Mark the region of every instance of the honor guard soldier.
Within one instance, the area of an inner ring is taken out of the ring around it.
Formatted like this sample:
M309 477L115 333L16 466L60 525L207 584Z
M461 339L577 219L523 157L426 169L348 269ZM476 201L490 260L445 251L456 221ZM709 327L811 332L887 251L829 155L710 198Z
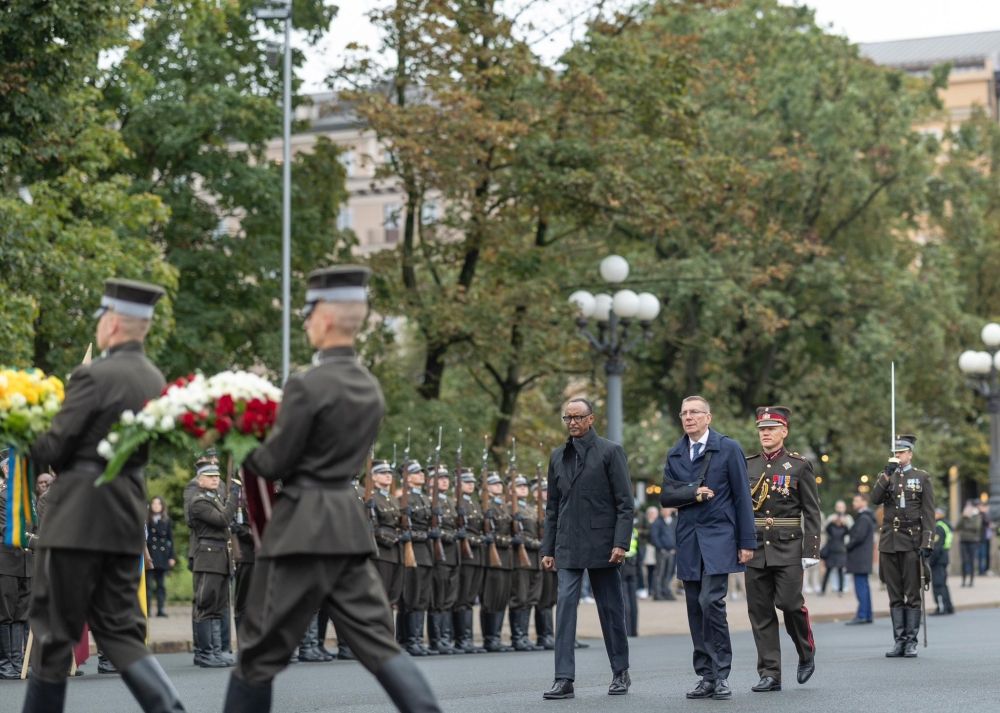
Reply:
M271 709L273 679L287 664L315 612L325 602L330 603L334 624L365 668L374 674L400 712L440 713L440 708L424 677L393 640L390 608L372 558L375 548L367 516L350 483L363 469L386 407L378 382L359 360L353 345L368 313L366 288L370 272L366 267L344 266L313 271L308 278L304 327L311 345L317 349L312 367L287 378L275 428L243 464L248 476L282 481L256 559L247 610L241 623L239 659L229 682L224 713L264 713Z
M372 465L372 476L375 488L372 494L372 502L369 506L374 518L374 534L377 550L375 557L375 564L381 578L390 606L395 607L399 604L403 585L403 575L399 544L400 534L400 511L398 501L391 492L393 481L393 469L389 462L384 460L375 460Z
M65 399L48 432L37 438L30 453L37 472L51 470L59 474L49 490L45 526L40 530L29 620L36 646L23 711L62 712L73 651L85 623L144 711L183 711L175 689L145 645L146 621L139 604L140 561L145 545L146 491L143 473L149 450L141 447L128 460L115 480L98 488L94 483L107 466L97 447L125 411L139 412L147 401L159 397L165 385L163 375L144 355L143 344L163 289L154 285L126 280L107 280L97 317L96 342L102 356L75 369L67 385Z
M424 489L426 478L423 468L418 461L413 460L403 466L407 476L405 487L409 489L408 506L411 530L403 535L411 539L417 567L404 567L403 591L400 609L401 615L397 635L402 637L405 650L412 656L436 655L438 651L433 651L424 646L423 637L425 617L430 605L432 586L433 560L429 538L431 514L431 501Z
M891 618L894 636L894 647L885 655L891 657L917 657L917 639L921 615L921 586L922 554L927 558L931 553L935 526L933 490L929 474L912 466L912 459L916 436L908 434L896 435L893 458L878 478L872 491L872 504L883 504L883 516L879 545L880 570L889 594Z
M231 524L235 517L241 490L235 480L228 498L224 499L219 495L220 471L218 465L208 463L197 468L198 490L190 504L191 534L196 543L193 560L194 612L194 626L196 634L194 645L194 664L201 667L218 668L231 666L234 662L226 656L223 641L223 620L230 616L229 583L233 567L229 536Z
M9 547L2 543L2 534L6 526L7 508L8 449L0 449L0 522L0 679L19 679L22 667L24 650L27 639L29 606L33 565L31 552L19 547Z
M781 691L781 661L777 609L782 611L786 630L794 643L798 656L797 682L803 685L815 671L815 647L808 614L803 597L803 570L819 563L819 538L821 519L817 484L811 463L800 455L786 450L784 443L788 435L790 410L781 406L757 408L756 423L762 451L747 458L747 469L753 502L757 547L747 566L745 577L748 610L758 654L757 670L761 680L750 689L756 692Z
M546 650L555 650L553 610L556 604L558 595L558 574L556 570L541 569L541 590L538 601L535 605L534 618L536 637L536 644ZM540 478L534 485L537 495L541 499L543 513L547 499L547 478ZM544 522L540 522L540 526L544 526ZM577 648L582 647L578 643Z
M250 582L255 560L255 545L246 510L241 496L236 507L236 512L231 527L234 544L238 549L238 555L235 567L234 581L233 610L235 626L238 634L241 622L246 610Z
M512 646L517 651L535 651L544 649L532 643L529 637L529 620L532 608L536 606L541 597L542 581L542 574L539 557L541 542L539 535L539 524L536 504L529 502L529 487L527 479L519 474L514 480L513 485L515 492L517 509L514 515L514 520L520 523L520 534L512 537L512 547L524 546L529 562L529 567L514 567L512 574L511 594L509 612Z
M500 559L500 566L492 566L487 560L481 599L480 620L485 649L489 652L506 652L513 651L512 647L506 646L501 639L504 615L510 599L511 579L513 564L511 545L512 519L503 496L504 488L502 479L498 473L492 472L487 479L487 487L490 496L489 507L483 516L492 523L492 533L484 538L485 545L495 543Z
M463 468L459 475L461 494L457 506L458 521L462 526L456 532L460 552L463 539L468 545L468 553L471 557L462 557L460 566L458 594L453 613L456 648L467 653L484 653L486 649L475 644L473 630L473 608L482 589L484 573L484 553L482 544L483 530L483 515L479 500L476 496L476 476L471 468Z
M463 652L455 650L451 614L458 597L459 577L459 552L456 540L456 522L457 514L453 500L449 496L450 477L446 466L440 465L437 471L437 502L433 504L438 531L431 533L434 538L440 540L440 548L434 558L431 601L428 625L430 649L448 655ZM432 556L437 545L431 540Z

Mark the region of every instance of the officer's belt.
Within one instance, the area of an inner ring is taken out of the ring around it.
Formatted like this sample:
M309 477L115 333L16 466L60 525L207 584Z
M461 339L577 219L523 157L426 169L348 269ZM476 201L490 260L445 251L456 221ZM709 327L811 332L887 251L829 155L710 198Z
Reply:
M754 518L754 525L757 527L795 527L797 528L801 526L801 518L787 518L767 517L765 518Z
M285 487L292 487L297 486L306 489L331 490L342 490L353 489L352 476L347 476L346 479L341 478L336 480L322 479L300 474L285 483Z
M105 461L99 461L87 459L75 459L66 471L76 471L96 475L102 475L107 467ZM131 476L141 472L143 467L125 467L120 471L120 475Z
M227 546L229 541L219 539L205 538L199 538L198 540L199 544L205 544L221 546Z
M882 528L891 527L895 529L917 527L921 527L921 521L917 520L899 520L898 518L894 518L890 521L885 521Z

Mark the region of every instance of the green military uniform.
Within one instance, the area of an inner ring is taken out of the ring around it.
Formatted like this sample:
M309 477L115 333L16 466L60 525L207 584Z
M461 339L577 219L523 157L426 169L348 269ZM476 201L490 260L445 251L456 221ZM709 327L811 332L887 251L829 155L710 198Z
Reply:
M491 524L492 532L484 537L484 543L488 546L491 541L495 543L500 559L500 566L492 566L487 559L481 598L480 621L486 650L492 652L504 652L514 650L502 643L501 636L504 614L509 603L513 566L513 553L511 547L512 517L502 495L495 495L490 498L484 517ZM486 481L489 486L503 482L498 473L491 473Z
M558 596L558 575L556 571L543 570L541 574L542 583L539 599L535 606L535 620L536 644L547 650L554 650L554 631L553 610L556 604ZM547 498L547 481L544 477L539 482L535 482L536 497L542 497L543 509ZM539 539L543 536L544 518L539 524Z
M532 643L528 635L531 610L539 602L542 591L542 575L540 564L539 549L541 545L540 532L536 506L526 499L517 499L514 519L520 526L521 534L512 538L513 549L523 545L529 560L529 567L514 566L512 573L511 596L509 606L509 615L512 645L516 651L535 651L541 648ZM528 486L527 478L519 476L514 481L514 486Z
M21 548L5 546L2 541L2 534L6 526L7 484L5 479L0 479L0 679L19 679L23 661L24 648L27 638L28 618L33 562L31 553ZM7 455L6 450L0 450L0 460L6 461Z
M400 534L400 508L397 500L388 489L375 488L372 495L371 511L373 515L374 535L377 548L375 555L375 562L391 607L398 605L402 593L403 579L403 571L399 544ZM373 473L384 472L392 472L392 466L384 460L373 464Z
M803 559L819 560L821 518L817 485L811 462L781 447L770 453L758 453L747 458L747 471L754 500L757 546L745 574L748 611L758 655L757 669L762 681L753 690L779 690L781 682L781 660L777 609L782 612L786 629L798 653L801 683L811 675L815 652L815 646L803 593ZM787 426L789 411L782 407L758 408L757 427Z
M334 626L365 668L375 675L400 711L440 711L432 692L409 658L402 655L392 635L391 611L372 557L375 549L368 517L352 486L352 480L362 471L386 408L378 382L359 360L352 346L331 346L316 352L311 369L292 375L285 385L276 425L264 443L248 457L243 467L249 476L283 481L256 558L246 613L241 621L239 658L227 692L224 713L263 713L270 710L273 677L285 667L320 605L328 602ZM366 301L367 267L338 267L311 272L306 297L306 323L310 340L321 345L342 340L346 335L335 328L354 308ZM338 312L336 302L350 303Z
M894 648L886 654L890 657L915 657L921 610L921 550L931 550L935 525L933 489L930 474L910 465L900 468L893 464L879 476L872 491L872 504L883 504L883 519L879 543L880 572L888 590L895 642ZM896 452L911 451L917 437L907 434L896 437Z
M449 496L448 491L439 488L434 513L438 526L436 532L431 533L434 537L440 539L442 557L435 556L432 575L432 586L428 626L430 649L435 650L442 654L458 653L454 650L451 613L458 598L459 580L459 550L456 539L457 525L457 513L453 499ZM448 469L442 465L438 471L438 475L448 476ZM434 542L431 540L432 554L434 553Z
M195 631L194 664L203 667L229 667L233 662L224 655L226 648L223 641L224 621L230 617L230 577L233 570L233 560L230 548L230 526L235 517L240 495L238 487L224 500L217 491L199 487L197 494L191 499L190 508L191 538L196 543L192 560L193 584L193 619ZM198 468L198 476L220 476L218 465L207 464Z
M484 653L485 649L475 644L473 633L473 608L482 589L484 575L483 514L479 497L476 493L468 494L463 492L458 500L458 521L465 526L456 532L456 539L468 541L472 557L460 561L458 591L453 612L453 621L456 634L456 647L468 653ZM476 483L476 477L471 469L463 468L459 476L460 483Z
M37 473L50 469L59 474L47 493L47 513L38 537L37 563L30 608L30 623L35 645L24 711L58 711L64 707L66 678L72 662L72 651L86 622L100 647L117 669L144 710L183 710L172 686L145 645L146 621L139 605L140 565L145 545L146 491L142 470L149 452L141 447L128 459L115 481L97 488L94 484L107 465L97 448L126 409L138 413L147 401L158 397L166 384L160 371L145 357L141 340L117 342L96 360L75 369L67 385L64 402L49 431L37 438L30 453ZM127 320L152 320L154 304L165 292L157 286L123 280L108 280L105 285L97 329L99 347L113 339L109 332Z
M417 567L404 568L400 612L403 624L400 628L406 651L412 655L423 656L438 653L427 648L423 642L424 621L431 602L433 567L433 559L430 539L431 501L425 486L410 486L408 495L409 501L408 506L411 530L403 535L411 539ZM412 461L404 467L410 475L423 470L418 462Z

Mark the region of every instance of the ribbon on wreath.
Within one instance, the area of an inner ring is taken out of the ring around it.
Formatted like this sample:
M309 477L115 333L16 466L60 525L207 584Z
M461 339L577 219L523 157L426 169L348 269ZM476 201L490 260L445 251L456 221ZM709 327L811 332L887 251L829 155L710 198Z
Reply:
M3 533L3 542L6 547L23 548L27 546L29 535L33 528L36 518L32 496L35 480L34 469L26 454L19 452L15 446L9 446L6 465L8 476L5 497L6 520Z

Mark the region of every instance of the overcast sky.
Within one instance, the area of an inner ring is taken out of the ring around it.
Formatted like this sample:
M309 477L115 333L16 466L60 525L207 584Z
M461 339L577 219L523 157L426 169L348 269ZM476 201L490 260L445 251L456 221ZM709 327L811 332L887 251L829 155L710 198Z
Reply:
M956 34L1000 29L1000 3L995 0L803 0L781 0L786 4L806 4L816 10L818 22L836 33L845 35L855 42L863 42ZM309 51L307 65L302 69L306 92L324 90L323 80L331 68L338 65L338 58L346 44L353 41L375 46L379 38L365 16L370 9L387 5L390 0L339 0L340 11L328 35L318 47ZM577 18L584 17L587 9L595 4L593 0L535 0L525 15L537 28L529 35L537 52L547 58L555 58L583 30ZM532 0L505 0L509 7L520 8Z

